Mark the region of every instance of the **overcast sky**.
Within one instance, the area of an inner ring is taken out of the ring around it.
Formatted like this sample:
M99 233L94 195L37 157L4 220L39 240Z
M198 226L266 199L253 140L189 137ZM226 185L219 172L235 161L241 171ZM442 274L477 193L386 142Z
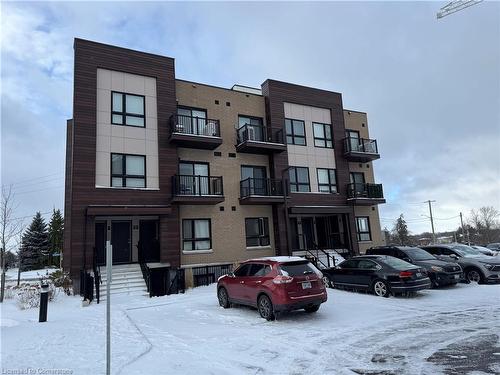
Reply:
M457 228L459 224L458 213L485 205L500 207L500 3L484 2L438 21L435 12L448 1L435 2L303 3L162 3L2 3L1 122L2 184L13 184L18 204L17 216L30 216L38 210L44 213L63 206L66 120L72 116L73 37L78 37L174 57L177 77L230 88L235 83L258 87L265 79L270 78L341 92L345 107L367 112L371 136L377 139L382 158L374 162L377 182L383 183L387 204L380 206L382 225L391 228L395 217L404 212L413 233L430 230L427 205L420 203L432 198L437 231Z

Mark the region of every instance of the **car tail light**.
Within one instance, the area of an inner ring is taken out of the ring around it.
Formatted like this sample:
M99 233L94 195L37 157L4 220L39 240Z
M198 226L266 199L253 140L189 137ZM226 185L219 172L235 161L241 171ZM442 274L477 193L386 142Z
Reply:
M401 271L399 275L400 278L411 278L413 275L414 274L410 271Z
M278 275L273 279L273 283L278 284L284 284L291 283L293 279L293 277L282 275Z

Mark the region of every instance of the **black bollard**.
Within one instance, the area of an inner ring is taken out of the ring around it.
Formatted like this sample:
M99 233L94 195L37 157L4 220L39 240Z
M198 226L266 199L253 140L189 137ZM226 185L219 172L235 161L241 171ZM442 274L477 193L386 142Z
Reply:
M48 301L49 285L47 284L42 284L41 287L40 300L39 321L40 322L45 322L47 321L47 317Z

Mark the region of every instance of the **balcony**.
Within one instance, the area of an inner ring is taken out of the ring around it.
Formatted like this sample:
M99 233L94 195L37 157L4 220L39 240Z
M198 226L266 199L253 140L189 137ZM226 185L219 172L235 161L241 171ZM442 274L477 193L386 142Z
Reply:
M363 183L351 183L347 185L347 202L356 205L367 205L367 206L385 203L386 202L383 195L383 189L381 184Z
M381 158L378 152L377 141L375 140L353 137L348 137L343 139L344 145L344 157L350 161L357 162L362 162L362 163L371 161Z
M213 150L223 143L220 134L220 127L219 120L175 114L170 119L170 137L169 142L173 143L181 147L207 149Z
M286 144L284 144L283 129L279 128L268 127L245 124L236 130L237 134L237 142L236 149L238 152L259 154L270 154L276 152L282 152L286 150Z
M172 199L172 203L187 204L198 204L213 205L224 201L223 188L223 180L221 176L210 176L188 175L174 175L172 178L172 190L173 194Z
M285 197L284 194L284 189L282 180L263 178L247 178L247 179L240 181L240 204L245 205L272 204L278 204L283 203Z

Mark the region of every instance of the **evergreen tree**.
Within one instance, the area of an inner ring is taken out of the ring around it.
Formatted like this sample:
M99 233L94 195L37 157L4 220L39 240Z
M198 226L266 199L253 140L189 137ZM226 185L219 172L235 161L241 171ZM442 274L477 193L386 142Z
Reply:
M47 225L39 212L37 212L32 222L24 234L21 247L19 251L20 263L21 271L25 271L39 268L43 266L44 255L48 254L49 244Z
M59 209L55 210L54 208L48 227L49 248L48 251L48 264L49 266L53 265L53 257L55 253L61 256L63 247L63 233L64 221L61 213Z
M396 221L393 229L394 235L401 245L408 245L409 243L409 233L406 221L405 222L403 214L401 214Z

